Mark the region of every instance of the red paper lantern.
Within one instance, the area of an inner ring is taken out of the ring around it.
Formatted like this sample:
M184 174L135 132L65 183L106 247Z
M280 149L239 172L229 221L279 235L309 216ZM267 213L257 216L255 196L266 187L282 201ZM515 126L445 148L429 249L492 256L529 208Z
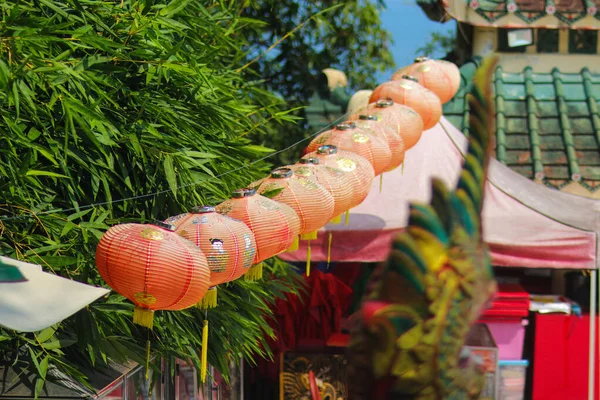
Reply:
M253 263L256 252L256 243L252 231L242 222L216 212L214 207L195 207L191 212L169 220L175 227L175 233L189 240L202 250L206 256L210 270L210 281L211 287L208 293L203 299L203 307L209 307L216 306L216 285L235 280L239 278L247 272Z
M307 152L315 151L319 147L325 144L336 146L337 149L352 152L361 156L368 160L373 167L376 176L384 172L390 164L391 158L391 152L387 142L370 131L365 129L358 128L355 122L348 122L337 125L334 129L323 132L313 139L307 148Z
M262 272L261 262L286 250L293 244L300 231L300 219L294 210L287 205L256 194L256 190L247 188L237 190L232 194L232 198L225 201L216 207L217 212L246 223L254 235L256 243L256 253L253 261L254 265L246 275L248 279L260 279Z
M391 159L389 164L385 171L388 172L398 167L403 163L405 155L405 148L403 139L394 127L393 125L387 125L381 122L377 116L370 114L361 114L355 122L359 128L371 131L376 136L385 140L390 148L391 154Z
M369 105L367 109L362 112L364 114L374 115L379 118L382 124L394 127L403 139L405 150L409 150L417 143L421 136L424 128L423 121L419 114L411 108L402 104L396 103L391 99L381 99L376 102Z
M277 169L272 172L270 177L264 179L257 189L257 193L276 201L290 206L296 213L300 219L300 233L304 239L316 239L316 232L330 220L333 215L334 207L334 200L332 196L324 187L313 181L294 174L291 168L283 167Z
M343 179L345 184L352 188L352 197L351 208L356 206L363 202L369 193L375 175L371 163L366 159L357 154L348 151L338 150L336 146L332 145L325 145L320 147L315 151L307 154L304 158L315 158L319 159L319 163L327 167L343 172L339 179Z
M152 329L154 310L181 310L197 304L207 292L210 282L210 272L206 258L200 249L187 240L174 233L170 225L158 223L152 224L122 224L110 228L102 237L96 251L96 263L99 273L109 286L133 302L136 306L134 312L134 322Z
M336 218L352 207L353 203L353 193L351 185L346 182L343 176L346 173L340 169L320 164L320 160L315 157L306 157L299 160L298 164L287 166L292 169L295 175L319 184L327 190L332 196L334 203L332 217Z
M434 93L419 84L416 78L408 76L404 76L399 80L390 81L378 86L373 92L370 99L370 103L380 99L391 98L396 102L413 108L421 117L423 121L425 130L429 129L435 126L441 118L442 112L442 106L439 97Z
M416 57L414 63L410 65L400 69L393 75L392 80L400 79L404 75L408 75L413 76L418 79L419 83L423 86L432 91L438 96L443 104L451 100L457 92L460 86L461 80L460 70L455 64L441 60L433 60L426 57Z

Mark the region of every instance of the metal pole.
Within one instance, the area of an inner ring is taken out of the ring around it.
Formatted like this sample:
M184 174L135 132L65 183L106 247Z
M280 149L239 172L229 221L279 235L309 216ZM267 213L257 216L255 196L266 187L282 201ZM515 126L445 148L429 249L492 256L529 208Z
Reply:
M595 350L596 328L596 309L597 283L597 270L591 270L590 285L590 321L589 356L589 367L588 390L588 400L595 400L595 392L594 394L595 386Z

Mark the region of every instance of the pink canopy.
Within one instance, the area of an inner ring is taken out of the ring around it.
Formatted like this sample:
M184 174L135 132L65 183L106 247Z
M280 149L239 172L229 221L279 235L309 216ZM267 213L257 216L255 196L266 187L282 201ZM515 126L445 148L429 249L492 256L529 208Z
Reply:
M536 183L518 174L494 159L490 166L483 216L485 239L490 247L494 265L523 267L593 269L598 268L600 227L600 201L580 197L560 192ZM312 261L327 261L328 233L332 233L331 261L344 262L376 262L384 260L387 256L393 236L406 226L408 218L408 203L412 201L430 201L430 179L435 176L454 186L460 172L468 139L443 117L439 124L424 133L418 144L407 152L404 167L385 174L381 193L379 180L374 181L369 195L363 203L351 211L349 225L328 225L319 232L318 239L311 242ZM299 251L281 254L281 258L288 261L302 261L306 259L306 242L301 241Z

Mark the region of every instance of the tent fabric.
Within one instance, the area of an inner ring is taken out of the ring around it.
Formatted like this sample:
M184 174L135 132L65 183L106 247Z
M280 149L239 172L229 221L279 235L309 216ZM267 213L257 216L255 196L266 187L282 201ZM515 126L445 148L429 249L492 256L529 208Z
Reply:
M592 269L598 268L600 227L600 201L576 196L551 189L525 178L494 159L490 164L483 215L484 237L490 248L493 265L537 268ZM458 180L467 144L467 138L443 117L434 128L424 132L418 144L406 153L404 166L384 175L381 191L379 179L374 181L369 195L363 203L351 210L349 224L328 225L320 230L317 240L311 241L312 261L326 261L329 233L332 237L331 262L379 262L387 258L393 236L407 226L409 202L428 202L431 195L430 183L432 177L438 177L453 188ZM301 241L298 251L280 254L281 259L293 262L306 260L306 243Z
M109 290L84 284L49 273L43 272L41 266L11 259L0 256L0 261L5 265L16 266L28 281L12 283L0 283L0 325L12 330L28 332L38 331L51 326L70 316L102 296L110 292Z

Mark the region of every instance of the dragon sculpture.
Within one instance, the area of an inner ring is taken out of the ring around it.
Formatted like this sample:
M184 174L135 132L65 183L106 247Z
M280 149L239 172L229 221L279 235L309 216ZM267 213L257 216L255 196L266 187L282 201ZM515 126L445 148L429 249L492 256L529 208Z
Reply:
M481 215L485 183L490 155L494 113L491 102L491 78L497 62L490 57L484 61L474 77L473 88L469 95L470 124L467 155L455 191L449 190L443 182L434 178L432 182L432 199L429 204L411 204L408 228L395 237L388 260L378 267L372 276L360 310L352 328L349 350L349 399L455 400L478 399L483 387L484 377L480 364L463 350L466 337L496 289L488 251L482 239Z

